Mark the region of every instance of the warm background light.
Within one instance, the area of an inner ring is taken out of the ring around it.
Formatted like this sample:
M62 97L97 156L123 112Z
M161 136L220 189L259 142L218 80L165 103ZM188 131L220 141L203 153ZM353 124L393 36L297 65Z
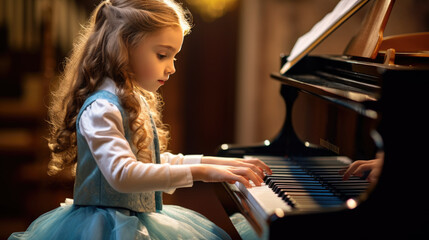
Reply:
M237 0L186 0L187 3L200 14L202 18L206 21L212 21L223 16L225 13L235 8L237 4Z

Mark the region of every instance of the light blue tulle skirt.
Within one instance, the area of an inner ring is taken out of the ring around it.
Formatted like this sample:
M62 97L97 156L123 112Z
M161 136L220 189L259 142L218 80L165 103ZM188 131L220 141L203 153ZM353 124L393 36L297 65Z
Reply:
M226 239L230 239L229 235L216 225L200 214L189 209L183 208L179 206L169 205L164 205L163 210L150 213L136 213L128 210L115 208L104 208L92 206L77 206L69 203L61 206L53 210L42 215L34 221L25 232L21 232L13 233L9 239L87 239L95 240L116 239Z

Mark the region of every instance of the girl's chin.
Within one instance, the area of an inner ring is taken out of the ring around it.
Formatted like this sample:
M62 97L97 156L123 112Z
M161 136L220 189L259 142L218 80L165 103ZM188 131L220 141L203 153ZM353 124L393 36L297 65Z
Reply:
M145 89L146 90L150 92L155 93L158 91L159 87L155 87L157 88Z
M138 87L139 88L144 90L147 91L151 92L156 93L160 86L163 86L159 84L156 86L143 86L140 84L136 84Z

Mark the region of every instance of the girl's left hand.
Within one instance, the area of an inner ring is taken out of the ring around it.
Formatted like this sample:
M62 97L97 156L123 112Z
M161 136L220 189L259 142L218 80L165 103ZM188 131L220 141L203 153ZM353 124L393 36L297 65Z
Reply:
M230 158L218 157L204 156L201 161L202 164L212 164L230 166L241 167L245 167L249 168L259 176L259 177L264 178L265 174L272 174L272 170L262 161L260 159L254 158L245 158L247 159L239 158Z

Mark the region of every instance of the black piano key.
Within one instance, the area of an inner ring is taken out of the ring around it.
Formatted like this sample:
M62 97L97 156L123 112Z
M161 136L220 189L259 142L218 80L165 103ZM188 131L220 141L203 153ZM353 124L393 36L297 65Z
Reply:
M343 176L339 174L339 170L334 170L318 171L310 171L309 169L308 173L310 173L312 175L318 175L327 174L338 175Z
M303 180L311 180L316 181L317 179L313 178L315 177L301 176L297 176L289 175L291 176L285 175L271 175L266 177L266 180L273 180L286 179Z
M272 171L272 175L281 174L289 174L304 175L309 175L308 172L302 171L298 171L282 170L275 170L271 169Z
M278 173L270 175L273 177L287 177L303 179L314 179L314 177L310 175L305 174L307 175L301 174L303 175L295 174L280 173L276 174Z
M319 201L324 201L337 200L341 201L341 199L336 196L314 196L314 197L310 199L317 199ZM309 197L307 196L299 196L297 195L293 196L285 194L282 196L286 196L283 198L287 198L294 199L296 201L304 201L309 199Z
M276 184L273 189L274 190L281 188L282 189L295 189L314 190L327 189L321 185L315 184L308 184L310 185L302 184L297 184L299 185L293 184L289 184L279 183L281 184Z
M337 170L337 169L339 170L344 169L344 166L307 166L303 165L303 169L304 168L310 171L318 171L333 170Z
M341 170L345 168L346 167L340 166L303 166L303 168L309 171L318 171L322 172L327 171L332 171Z
M263 161L268 165L282 165L289 164L291 163L290 159L284 158L286 159L260 159Z
M343 177L342 175L336 174L317 174L317 177L319 177L323 179L324 178L340 179L344 178ZM353 179L355 178L350 178Z
M351 190L347 190L343 191L339 194L343 197L345 197L349 195L353 195L357 196L363 193L361 192L363 191Z
M296 197L289 197L285 196L283 200L294 209L301 210L312 208L317 208L334 207L343 205L343 201L339 200L331 200L333 199L327 200L318 200L313 199L309 200L303 199L296 199Z
M313 201L341 201L341 198L338 196L330 194L332 193L320 192L302 192L285 190L281 190L280 192L279 190L278 196L282 198L285 196L295 199L295 201L299 202L304 199L310 199Z
M279 191L277 193L279 197L287 196L291 196L295 194L292 193L300 193L298 192L296 192L285 189L279 189ZM334 197L334 195L322 195L325 197L327 196ZM313 197L317 196L314 193ZM305 193L305 191L300 192L302 193ZM297 196L296 194L294 195Z
M296 186L307 187L323 187L320 183L316 182L301 182L293 180L290 181L286 180L280 180L278 181L272 181L268 186L271 188L273 188L280 185Z
M318 208L336 207L342 205L337 203L330 204L326 204L315 202L317 203L306 203L308 204L302 203L297 203L295 204L295 208L300 211L311 210L320 209Z
M344 201L343 201L339 199L331 199L327 200L319 199L314 199L314 198L310 200L304 200L294 199L294 201L296 205L301 204L312 203L316 203L323 206L327 206L340 205L344 204Z
M268 166L272 169L297 169L302 170L302 167L295 165L272 165L268 164Z
M335 185L334 188L338 190L366 190L368 187L368 185Z
M355 198L359 196L360 195L362 194L360 193L343 193L342 195L343 199L346 199L344 200L351 198Z
M268 166L272 169L286 169L297 170L301 170L302 172L303 168L297 165L289 165L291 164L285 165L269 165L268 163Z
M311 197L320 196L333 196L335 195L331 192L298 192L290 191L286 191L285 195L286 194L287 194L291 196L313 196Z
M287 188L279 187L274 190L275 194L276 192L280 197L285 194L289 193L298 192L323 192L330 193L330 191L325 189L309 189L291 188Z
M274 192L278 194L281 192L290 193L333 193L329 190L325 189L308 189L290 188L276 188Z
M307 197L291 196L288 201L294 204L294 207L298 209L315 208L331 207L340 206L344 204L342 200L334 198L326 199L314 197L309 198Z
M343 177L339 172L344 169L347 165L339 162L336 159L332 160L324 160L319 162L315 162L311 159L307 159L303 158L298 161L291 161L290 159L272 160L266 161L267 164L273 171L272 175L267 175L264 179L265 183L289 205L298 210L306 210L323 207L334 207L343 205L345 200L351 197L359 196L362 192L366 190L368 186L368 182L358 177L352 177L346 181L341 178Z
M296 179L268 179L265 183L270 187L272 188L275 185L273 184L284 183L290 183L292 181L296 181ZM303 184L313 184L320 185L320 182L315 180L301 180L298 182L301 182Z
M328 182L337 181L343 181L343 177L341 176L331 176L325 175L321 177L316 177L322 181ZM355 180L359 180L361 179L357 179L353 178L354 179L348 179L352 181Z
M282 183L278 183L274 184L272 188L274 191L278 189L294 189L311 190L330 190L327 188L319 184L309 183L310 184L300 183L288 183L280 182Z
M362 194L364 192L360 191L355 191L352 190L348 191L344 191L340 193L339 192L339 197L341 197L343 199L347 199L352 197L356 197Z
M338 180L333 180L328 183L332 184L347 185L355 185L357 184L366 185L364 184L369 185L369 182L367 180L355 179L349 180L351 179L347 180L337 179Z
M277 179L281 179L281 178L285 179L286 178L303 179L313 179L315 178L309 175L302 175L286 174L274 174L266 177L268 178Z

